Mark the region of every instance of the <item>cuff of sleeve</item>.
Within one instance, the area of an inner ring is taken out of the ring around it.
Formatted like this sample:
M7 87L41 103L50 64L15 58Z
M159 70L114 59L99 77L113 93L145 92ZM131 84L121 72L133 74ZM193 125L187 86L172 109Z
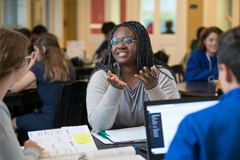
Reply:
M159 85L157 85L157 86L151 89L147 90L145 90L147 93L150 100L151 101L155 100L166 99L166 97L165 93L164 93Z
M24 149L23 153L25 157L26 156L30 156L35 158L33 159L38 159L38 158L40 154L38 150L34 148L30 147L31 148Z

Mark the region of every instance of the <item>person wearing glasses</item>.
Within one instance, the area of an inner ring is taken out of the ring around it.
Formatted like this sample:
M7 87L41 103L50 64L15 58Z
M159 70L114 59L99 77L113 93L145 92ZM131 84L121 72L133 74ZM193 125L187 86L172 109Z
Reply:
M55 35L48 33L41 33L38 37L34 43L34 51L31 55L31 60L25 73L25 74L21 80L12 86L12 92L20 92L33 83L37 83L37 87L38 93L43 103L43 106L39 108L37 112L20 116L12 119L12 122L14 129L19 129L25 131L34 131L38 130L51 129L53 126L53 120L55 112L55 108L58 94L61 84L74 81L76 80L75 76L75 72L73 67L66 54L60 47L58 43L57 38Z
M128 22L124 22L114 27L111 33L107 52L100 63L91 74L87 90L87 103L88 119L90 124L93 129L92 132L102 131L108 129L113 129L139 126L144 125L143 111L144 101L154 100L171 99L179 98L178 87L174 73L172 71L168 65L154 58L154 57L149 36L144 26L138 22L134 21L130 21Z
M7 106L3 101L3 99L8 90L12 85L20 80L24 73L27 68L27 61L24 56L27 56L28 39L22 34L15 31L10 30L6 29L0 29L0 147L0 160L21 160L25 159L30 160L37 160L40 154L43 149L34 142L30 140L26 141L24 145L24 150L22 151L13 129L11 121L10 113Z

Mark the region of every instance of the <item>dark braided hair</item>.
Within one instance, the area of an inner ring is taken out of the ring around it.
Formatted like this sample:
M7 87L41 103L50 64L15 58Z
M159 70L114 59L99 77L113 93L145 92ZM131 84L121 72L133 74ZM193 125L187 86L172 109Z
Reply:
M154 57L153 53L149 36L146 29L145 28L142 24L136 21L130 21L126 22L121 23L123 24L116 25L113 29L111 33L107 51L105 55L101 61L96 67L91 74L90 79L95 72L99 70L104 70L107 74L108 70L115 74L115 71L113 65L116 62L112 55L111 50L112 45L110 41L113 37L113 35L118 28L121 27L127 27L131 29L134 33L136 37L137 41L137 68L140 70L144 71L143 67L146 66L150 71L150 68L154 65L157 67L160 72L164 74L168 77L173 80L173 79L164 72L162 72L160 68L165 68L169 70L177 84L176 78L174 73L168 65Z

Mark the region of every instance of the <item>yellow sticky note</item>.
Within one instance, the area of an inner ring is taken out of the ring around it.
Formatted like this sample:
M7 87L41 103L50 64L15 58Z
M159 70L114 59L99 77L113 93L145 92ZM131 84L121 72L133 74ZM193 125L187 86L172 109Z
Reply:
M91 143L92 141L92 140L89 133L85 134L75 134L73 135L75 140L78 144Z

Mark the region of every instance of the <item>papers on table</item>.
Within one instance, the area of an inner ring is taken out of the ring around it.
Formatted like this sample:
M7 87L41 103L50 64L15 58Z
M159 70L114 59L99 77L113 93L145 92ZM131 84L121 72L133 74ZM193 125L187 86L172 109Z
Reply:
M141 127L136 127L120 129L112 130L107 130L104 132L92 133L93 137L94 136L105 144L109 144L126 143L142 142L146 141L146 134L145 127L143 126L139 126Z

